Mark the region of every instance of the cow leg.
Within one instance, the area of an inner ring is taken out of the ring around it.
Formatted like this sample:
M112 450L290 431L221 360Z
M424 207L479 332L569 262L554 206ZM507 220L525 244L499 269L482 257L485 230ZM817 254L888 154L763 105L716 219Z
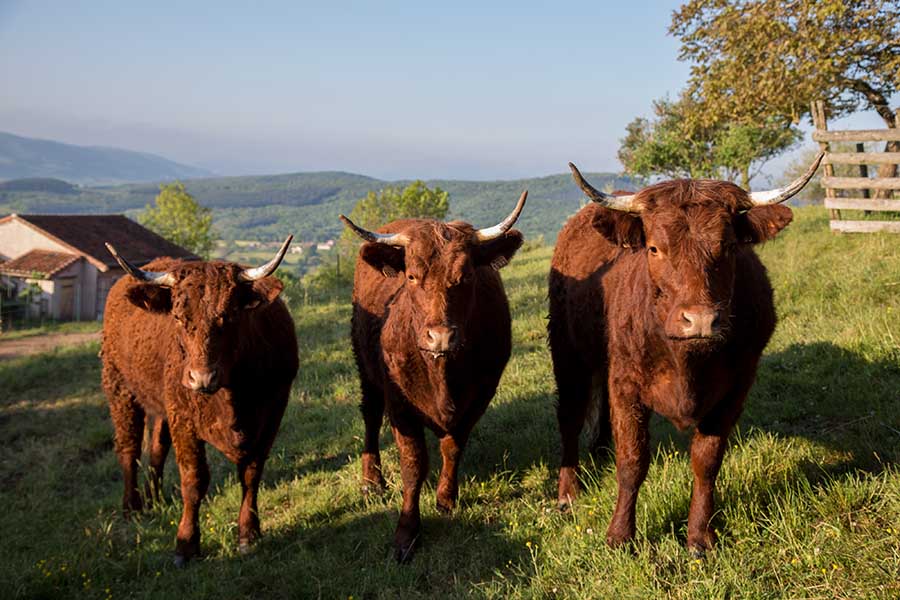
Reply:
M615 440L616 470L618 494L614 513L607 531L607 544L613 547L619 546L633 539L635 532L635 509L638 491L646 476L650 463L649 442L649 411L635 400L619 398L611 398L610 408L613 432Z
M440 445L442 457L442 468L437 489L436 499L437 509L442 512L449 513L456 507L458 496L458 470L462 454L468 435L449 433L441 438Z
M278 386L272 394L278 401L272 404L270 412L263 416L264 426L255 450L255 455L238 462L238 475L242 488L242 502L238 519L239 552L245 554L249 552L253 543L261 537L261 532L257 501L260 482L265 464L278 431L290 396L291 382Z
M257 501L259 488L264 466L279 429L282 418L289 399L291 382L275 390L274 396L280 400L273 405L270 413L265 416L265 425L259 440L255 458L249 458L238 463L238 475L242 488L242 502L239 514L239 552L245 554L250 551L251 545L261 537L261 532Z
M238 475L241 483L243 500L241 505L238 522L239 528L239 551L243 554L247 553L254 542L261 536L257 502L258 491L263 469L263 461L252 460L238 464Z
M365 427L364 449L362 455L362 490L364 494L373 493L382 494L386 486L382 471L379 442L384 410L384 394L373 383L363 380L361 385L363 396L361 406Z
M210 475L206 459L204 443L194 436L193 432L184 432L172 431L180 477L183 506L183 511L177 534L175 566L183 566L191 558L198 554L200 549L199 507L209 487Z
M398 562L407 562L416 546L420 534L421 522L419 505L421 489L427 475L428 465L428 456L423 427L414 416L404 419L391 419L397 422L392 427L395 440L400 456L401 475L403 484L403 504L394 539L395 557Z
M134 512L142 511L142 500L138 490L137 482L138 476L138 462L141 456L145 414L143 409L138 403L133 395L122 392L117 392L109 395L109 405L115 432L115 450L123 473L124 491L122 506L124 515L128 517Z
M743 401L750 387L749 383L737 397L726 398L713 412L705 417L696 428L692 438L691 449L691 462L694 478L688 521L687 547L697 557L701 556L715 545L717 536L709 525L714 512L715 482L726 450L728 437L742 410Z
M162 416L156 416L152 431L150 453L150 471L145 494L149 501L160 501L162 497L162 487L164 467L172 443L167 420Z
M589 370L576 365L572 368L554 361L554 368L558 390L557 417L561 438L561 464L558 485L558 507L564 511L576 497L579 490L578 478L579 456L579 437L583 427L591 392L591 379Z

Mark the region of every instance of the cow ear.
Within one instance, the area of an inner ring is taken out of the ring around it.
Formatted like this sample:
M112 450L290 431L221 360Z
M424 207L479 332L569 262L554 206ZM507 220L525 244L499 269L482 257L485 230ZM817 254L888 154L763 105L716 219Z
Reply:
M171 289L153 284L139 284L130 287L126 293L128 300L137 307L150 312L157 313L169 313L172 307L171 294Z
M240 298L241 308L250 310L267 305L274 301L279 295L284 287L283 283L278 279L270 276L259 280L254 281L249 285L241 285L243 292Z
M595 213L592 223L593 228L611 243L621 247L644 247L644 240L643 223L640 216L601 207Z
M496 270L498 270L507 265L524 241L523 235L517 230L510 230L498 238L485 242L480 243L474 247L474 261L476 266L482 266L489 265Z
M771 240L785 227L792 221L793 215L792 211L789 207L779 204L754 207L746 212L737 215L735 219L735 234L739 242L753 244Z
M375 269L381 272L387 277L393 277L405 270L405 252L403 248L377 243L365 243L361 248L360 255L363 260Z

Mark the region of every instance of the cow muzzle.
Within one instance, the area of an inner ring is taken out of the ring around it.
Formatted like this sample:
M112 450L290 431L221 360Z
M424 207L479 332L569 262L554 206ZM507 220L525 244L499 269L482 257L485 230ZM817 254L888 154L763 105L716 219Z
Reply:
M721 337L722 333L721 312L714 307L699 305L677 307L670 318L666 329L669 337L675 339L709 339Z
M215 367L207 369L187 369L182 383L189 389L206 394L211 394L217 391L220 386L218 371Z
M435 326L426 328L420 348L424 352L429 354L435 359L452 353L458 347L458 335L455 327L441 326Z

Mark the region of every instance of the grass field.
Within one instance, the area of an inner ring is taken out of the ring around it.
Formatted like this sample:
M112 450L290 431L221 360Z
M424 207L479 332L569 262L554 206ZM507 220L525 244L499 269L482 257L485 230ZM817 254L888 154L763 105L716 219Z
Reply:
M638 502L638 532L634 552L608 549L602 541L615 499L614 469L609 461L586 468L587 490L570 513L554 509L558 442L553 406L554 387L545 339L546 281L551 247L524 249L503 273L513 312L514 352L495 400L475 430L463 463L460 508L449 518L433 508L439 452L431 439L432 474L423 497L423 546L408 566L394 564L390 543L401 499L397 455L387 429L382 437L389 490L383 499L364 499L358 491L362 426L357 408L359 393L348 340L350 308L345 293L306 304L291 297L301 348L301 370L265 475L260 505L264 539L249 557L236 553L236 522L240 489L233 467L211 449L213 482L201 515L205 558L177 571L171 561L180 504L174 460L166 468L167 501L128 523L119 514L122 480L112 449L112 429L100 387L96 344L0 364L0 503L7 515L0 522L0 579L5 597L177 598L348 597L697 598L900 598L900 236L832 236L823 209L806 208L777 240L760 249L774 284L780 321L719 477L717 525L721 544L702 561L693 560L683 546L692 478L686 453L689 437L661 420L653 420L653 462Z
M16 322L15 327L0 332L0 341L26 338L45 335L51 333L67 334L72 333L92 333L101 329L101 324L96 321L80 321L64 322L48 320L43 322Z

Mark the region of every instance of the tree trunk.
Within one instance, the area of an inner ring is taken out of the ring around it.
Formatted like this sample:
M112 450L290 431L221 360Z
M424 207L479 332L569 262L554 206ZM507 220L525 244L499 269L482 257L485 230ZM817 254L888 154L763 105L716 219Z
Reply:
M741 187L745 190L750 190L750 183L749 168L750 170L749 164L741 166L740 172L741 180Z

